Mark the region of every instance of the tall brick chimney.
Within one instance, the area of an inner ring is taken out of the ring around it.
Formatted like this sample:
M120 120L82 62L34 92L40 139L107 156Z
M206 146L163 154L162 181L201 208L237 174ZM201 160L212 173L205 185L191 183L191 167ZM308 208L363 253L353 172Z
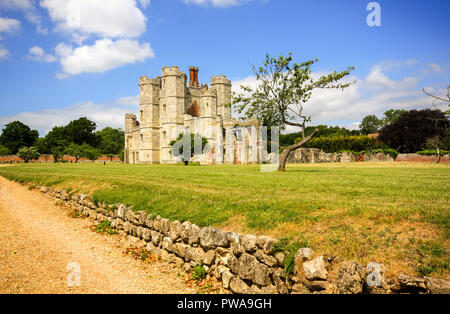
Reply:
M189 86L192 86L199 87L198 76L198 67L189 66L190 74L190 79Z

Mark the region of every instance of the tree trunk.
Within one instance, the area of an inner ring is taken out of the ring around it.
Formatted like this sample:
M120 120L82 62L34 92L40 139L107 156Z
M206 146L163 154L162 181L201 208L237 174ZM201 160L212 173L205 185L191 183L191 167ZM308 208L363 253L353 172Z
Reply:
M288 147L284 149L280 157L278 171L284 172L285 170L285 165L288 157L291 152L299 148L306 143L311 140L318 131L318 129L315 129L313 133L299 142Z
M437 148L438 158L436 162L436 163L440 163L441 156L440 152L440 148L438 146Z

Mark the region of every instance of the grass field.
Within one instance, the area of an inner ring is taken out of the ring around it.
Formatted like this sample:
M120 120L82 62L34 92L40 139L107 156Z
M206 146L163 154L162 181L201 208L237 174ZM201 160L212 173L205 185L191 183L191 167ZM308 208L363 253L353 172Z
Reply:
M209 225L240 232L270 235L276 237L287 236L313 248L318 252L336 255L342 260L355 260L365 263L375 261L384 263L391 273L407 272L411 274L430 275L438 277L449 277L450 253L450 196L449 189L450 165L398 163L349 163L345 164L314 164L288 165L287 173L263 173L258 166L189 166L167 165L79 164L35 164L0 167L0 175L15 181L41 183L50 186L57 186L74 192L91 194L95 200L133 205L136 210L145 210L155 215L182 221L188 220L201 226Z

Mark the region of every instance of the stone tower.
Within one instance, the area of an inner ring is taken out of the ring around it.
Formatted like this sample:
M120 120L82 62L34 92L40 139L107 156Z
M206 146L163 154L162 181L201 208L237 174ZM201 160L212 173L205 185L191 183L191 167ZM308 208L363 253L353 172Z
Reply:
M231 81L226 78L226 76L215 76L211 78L211 90L215 90L217 93L217 115L222 117L223 120L231 120L231 85L232 87Z
M161 78L149 79L145 76L141 77L139 82L140 92L140 135L139 133L140 141L140 147L139 162L144 163L152 163L156 161L159 162L160 156L160 134L159 130L160 120L160 103L159 96L161 88Z
M160 101L160 113L161 135L161 144L160 142L161 152L160 159L161 163L174 163L175 161L170 154L171 146L169 145L170 141L175 140L179 134L184 132L184 116L186 108L186 86L187 78L184 72L180 71L178 66L171 67L164 67L162 70L161 84Z

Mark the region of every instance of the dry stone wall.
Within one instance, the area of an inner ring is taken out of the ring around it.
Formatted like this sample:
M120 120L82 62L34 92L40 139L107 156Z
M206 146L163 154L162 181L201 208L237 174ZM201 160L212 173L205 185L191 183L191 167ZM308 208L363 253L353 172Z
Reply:
M167 262L174 263L188 273L197 265L202 265L208 274L215 277L222 282L224 288L234 293L243 294L255 293L262 294L274 294L339 293L343 294L411 292L416 293L450 293L450 280L413 277L403 274L396 278L384 278L385 266L375 263L364 266L354 262L339 262L338 258L315 254L311 248L300 248L295 255L295 264L293 273L288 276L284 270L284 262L287 252L276 252L274 248L277 240L269 237L235 233L209 227L200 227L189 222L172 221L140 211L135 212L131 207L121 204L114 205L94 204L87 195L70 193L62 190L39 186L40 191L65 202L69 206L84 216L100 221L108 220L113 228L124 231L138 244Z

